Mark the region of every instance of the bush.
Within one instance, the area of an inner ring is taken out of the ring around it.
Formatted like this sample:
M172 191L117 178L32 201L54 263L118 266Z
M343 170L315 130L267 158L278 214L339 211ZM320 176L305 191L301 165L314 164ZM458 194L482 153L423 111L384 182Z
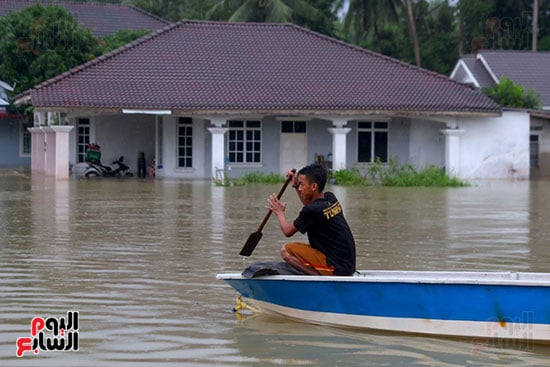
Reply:
M265 173L257 172L247 173L243 176L239 178L230 178L225 171L224 174L224 179L214 179L214 184L217 186L243 186L249 183L260 183L273 184L277 183L284 182L285 178L283 175L275 173Z
M541 105L540 99L533 89L524 90L523 86L514 84L511 80L503 76L498 84L482 89L482 91L500 105L503 106L519 108L539 109Z
M455 177L450 177L446 175L443 169L436 167L432 165L420 171L416 171L414 167L410 164L399 165L394 158L390 157L388 164L382 163L379 159L367 169L367 173L363 176L357 167L336 171L332 176L336 183L344 186L363 185L377 185L388 186L411 187L417 186L434 187L454 187L467 186L468 184Z

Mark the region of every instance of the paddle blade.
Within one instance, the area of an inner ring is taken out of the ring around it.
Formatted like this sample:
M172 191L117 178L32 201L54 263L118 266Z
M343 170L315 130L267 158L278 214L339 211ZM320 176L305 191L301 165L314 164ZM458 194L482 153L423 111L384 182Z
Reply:
M262 237L262 232L258 231L257 232L251 233L249 237L240 252L241 257L242 256L250 256L259 242Z

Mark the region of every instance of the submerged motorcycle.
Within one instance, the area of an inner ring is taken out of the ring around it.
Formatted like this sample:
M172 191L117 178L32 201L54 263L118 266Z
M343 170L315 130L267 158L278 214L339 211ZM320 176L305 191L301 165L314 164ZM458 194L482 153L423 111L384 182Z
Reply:
M97 161L87 161L88 166L83 174L86 177L97 177L101 176L105 177L126 176L134 176L129 170L129 166L123 163L124 157L122 156L117 160L113 161L112 166L107 166L103 165Z

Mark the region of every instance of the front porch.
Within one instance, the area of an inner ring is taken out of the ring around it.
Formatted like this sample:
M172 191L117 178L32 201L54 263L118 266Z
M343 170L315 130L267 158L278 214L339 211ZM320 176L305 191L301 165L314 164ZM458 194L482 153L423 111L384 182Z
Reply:
M65 179L69 176L69 167L73 174L78 174L80 168L85 166L86 148L91 142L100 145L104 165L123 155L132 172L137 172L138 157L143 154L147 165L155 169L158 177L196 179L223 178L224 173L231 177L239 177L248 172L285 172L291 167L299 168L321 157L330 157L333 171L354 166L366 168L378 158L386 163L391 155L400 164L409 163L420 169L431 165L445 168L447 174L466 179L482 176L475 162L480 160L472 148L471 139L482 139L481 118L411 118L392 116L281 116L277 115L205 116L176 116L166 112L140 110L122 114L109 111L54 112L38 111L35 115L35 127L30 129L33 137L32 171ZM504 124L506 116L494 118L513 145L521 150L521 141L514 141L514 136ZM515 160L513 174L525 178L523 156L503 158ZM510 172L498 172L499 178L506 177ZM496 151L495 156L506 154ZM496 145L490 149L498 150Z

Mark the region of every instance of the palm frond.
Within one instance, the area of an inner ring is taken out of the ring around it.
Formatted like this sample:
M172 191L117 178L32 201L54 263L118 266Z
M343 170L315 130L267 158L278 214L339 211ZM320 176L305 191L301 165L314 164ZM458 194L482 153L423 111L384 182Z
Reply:
M288 6L287 6L283 0L268 0L268 4L265 8L265 21L268 22L280 23L291 22L293 14L293 10Z
M259 16L260 10L257 6L257 0L246 0L235 10L228 20L230 22L243 22L260 21Z

